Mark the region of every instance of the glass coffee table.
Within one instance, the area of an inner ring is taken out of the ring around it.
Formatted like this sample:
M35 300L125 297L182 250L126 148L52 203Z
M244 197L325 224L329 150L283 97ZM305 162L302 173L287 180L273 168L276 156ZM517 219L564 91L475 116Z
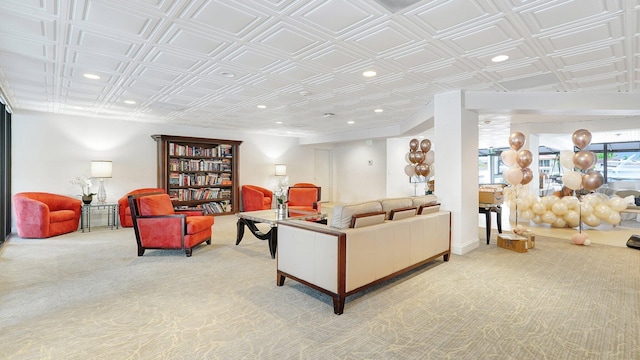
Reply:
M279 214L275 208L270 210L263 210L237 213L238 220L237 223L237 235L236 246L240 243L244 235L244 227L246 226L254 236L261 240L268 240L271 257L275 258L277 247L277 229L278 221L288 220L293 219L306 220L320 223L327 224L326 215L319 212L296 210L290 210L285 214ZM258 223L268 223L270 227L268 232L264 233L255 225Z

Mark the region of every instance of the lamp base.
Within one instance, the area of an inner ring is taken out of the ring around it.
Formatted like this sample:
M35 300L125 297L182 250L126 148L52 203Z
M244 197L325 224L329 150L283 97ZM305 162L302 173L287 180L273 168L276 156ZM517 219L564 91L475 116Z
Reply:
M97 195L98 203L103 204L107 203L106 202L106 192L104 184L104 179L101 178L100 181L98 193Z

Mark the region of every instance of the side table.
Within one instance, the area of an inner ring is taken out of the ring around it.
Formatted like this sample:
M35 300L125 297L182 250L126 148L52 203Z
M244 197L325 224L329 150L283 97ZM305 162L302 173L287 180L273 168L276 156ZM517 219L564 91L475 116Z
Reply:
M103 204L83 204L81 210L81 228L82 232L85 232L85 227L90 233L91 229L91 213L96 210L100 210L107 209L107 226L110 226L113 231L114 227L117 230L119 226L118 219L118 215L119 207L118 203L107 203Z
M479 205L479 214L485 214L486 226L486 238L487 246L490 242L491 228L491 212L496 212L496 220L498 231L501 235L502 231L502 220L501 218L502 214L502 210L500 205L497 204L481 203Z

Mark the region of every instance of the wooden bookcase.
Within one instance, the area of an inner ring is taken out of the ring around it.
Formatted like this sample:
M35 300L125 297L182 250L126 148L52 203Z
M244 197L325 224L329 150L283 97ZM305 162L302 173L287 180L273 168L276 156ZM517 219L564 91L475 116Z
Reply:
M241 141L163 135L151 135L157 143L158 187L165 189L171 197L174 208L179 209L203 208L206 214L231 214L239 211L238 177L239 149Z

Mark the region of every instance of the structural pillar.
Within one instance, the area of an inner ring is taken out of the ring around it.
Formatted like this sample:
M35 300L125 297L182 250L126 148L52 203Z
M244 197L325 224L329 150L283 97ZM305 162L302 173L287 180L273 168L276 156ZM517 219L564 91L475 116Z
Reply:
M452 216L451 233L452 237L451 247L454 254L466 254L479 246L478 227L479 223L478 216L478 114L465 109L464 104L465 93L461 90L435 95L434 100L434 141L437 145L437 150L435 162L437 169L435 192L443 209L451 212Z

